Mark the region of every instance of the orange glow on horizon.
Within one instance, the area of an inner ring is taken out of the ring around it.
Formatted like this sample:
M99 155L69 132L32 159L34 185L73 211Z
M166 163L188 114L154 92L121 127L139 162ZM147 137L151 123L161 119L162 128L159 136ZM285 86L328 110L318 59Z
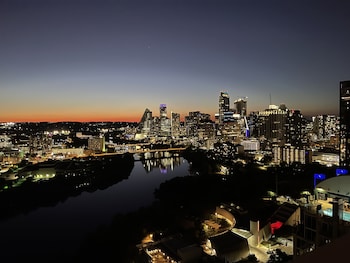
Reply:
M141 118L142 117L115 117L111 118L104 116L105 117L100 117L96 116L92 118L91 116L90 118L85 116L85 117L76 118L72 117L49 118L44 118L46 117L40 118L41 117L25 118L19 117L9 118L7 117L0 119L0 123L10 122L17 123L34 122L32 123L39 122L136 122L136 123L140 122ZM183 121L182 119L181 117L181 121Z
M13 122L17 123L24 122L134 122L138 123L141 119L144 112L140 112L136 113L133 112L114 114L110 112L105 113L100 111L101 112L78 112L74 111L70 112L67 111L58 113L56 112L40 111L42 112L13 112L1 117L0 122ZM180 113L180 121L184 121L185 117L190 113L186 113L182 112L184 113ZM213 120L215 114L211 114L211 119ZM153 116L159 116L159 114L153 113ZM168 117L171 118L170 113L168 113Z
M60 116L56 115L46 116L48 115L42 115L20 116L3 116L0 120L0 122L13 122L17 123L22 122L139 122L141 117L132 115L128 116L126 115L122 116L102 115L91 115L87 114L82 116L76 115L69 115L71 116L64 115Z

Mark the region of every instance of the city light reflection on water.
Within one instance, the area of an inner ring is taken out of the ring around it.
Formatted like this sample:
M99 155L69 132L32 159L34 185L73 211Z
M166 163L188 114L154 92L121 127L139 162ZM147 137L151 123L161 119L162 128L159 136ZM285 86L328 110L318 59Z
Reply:
M7 251L7 253L2 255L2 262L17 262L22 259L30 259L41 260L41 257L50 256L59 258L66 254L69 258L69 254L79 248L79 245L87 234L93 232L98 228L104 225L108 225L116 214L131 212L143 207L150 205L154 200L154 190L163 182L178 176L186 176L189 172L189 165L185 159L178 157L174 159L171 158L152 160L153 165L147 162L136 160L135 165L128 178L105 189L92 192L84 192L77 196L71 197L51 207L42 207L4 221L0 221L0 232L2 237L0 240L0 246L2 251ZM144 167L146 162L147 169Z

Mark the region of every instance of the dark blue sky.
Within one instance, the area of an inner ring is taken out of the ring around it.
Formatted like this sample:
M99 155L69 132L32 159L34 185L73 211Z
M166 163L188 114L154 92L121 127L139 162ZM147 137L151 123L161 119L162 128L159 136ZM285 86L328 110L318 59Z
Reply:
M350 14L350 1L303 1L293 0L267 1L231 0L196 1L146 0L135 1L41 0L0 0L0 121L55 120L139 120L145 108L150 108L157 116L159 104L166 103L169 110L180 113L182 117L190 111L200 111L214 115L218 110L218 98L220 91L228 91L232 102L239 97L248 97L248 111L266 109L270 103L278 105L283 102L291 109L300 109L305 115L324 114L338 114L339 81L350 79Z

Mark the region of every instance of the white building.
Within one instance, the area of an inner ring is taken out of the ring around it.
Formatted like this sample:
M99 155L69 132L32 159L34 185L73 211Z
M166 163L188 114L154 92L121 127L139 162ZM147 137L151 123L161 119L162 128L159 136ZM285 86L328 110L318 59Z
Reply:
M259 151L260 149L260 142L256 139L252 139L248 140L244 140L239 143L244 147L244 151Z

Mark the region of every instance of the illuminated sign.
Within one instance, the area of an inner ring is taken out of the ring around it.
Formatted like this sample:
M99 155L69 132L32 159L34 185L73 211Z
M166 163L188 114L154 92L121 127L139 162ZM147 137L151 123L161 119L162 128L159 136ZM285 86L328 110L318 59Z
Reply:
M316 187L316 180L322 180L326 179L326 175L324 174L315 173L314 176L314 187Z
M348 170L346 169L342 169L338 168L337 170L336 168L336 176L340 175L344 175L348 174Z
M315 175L314 173L314 179L324 180L325 178L325 174L320 174L316 173Z

